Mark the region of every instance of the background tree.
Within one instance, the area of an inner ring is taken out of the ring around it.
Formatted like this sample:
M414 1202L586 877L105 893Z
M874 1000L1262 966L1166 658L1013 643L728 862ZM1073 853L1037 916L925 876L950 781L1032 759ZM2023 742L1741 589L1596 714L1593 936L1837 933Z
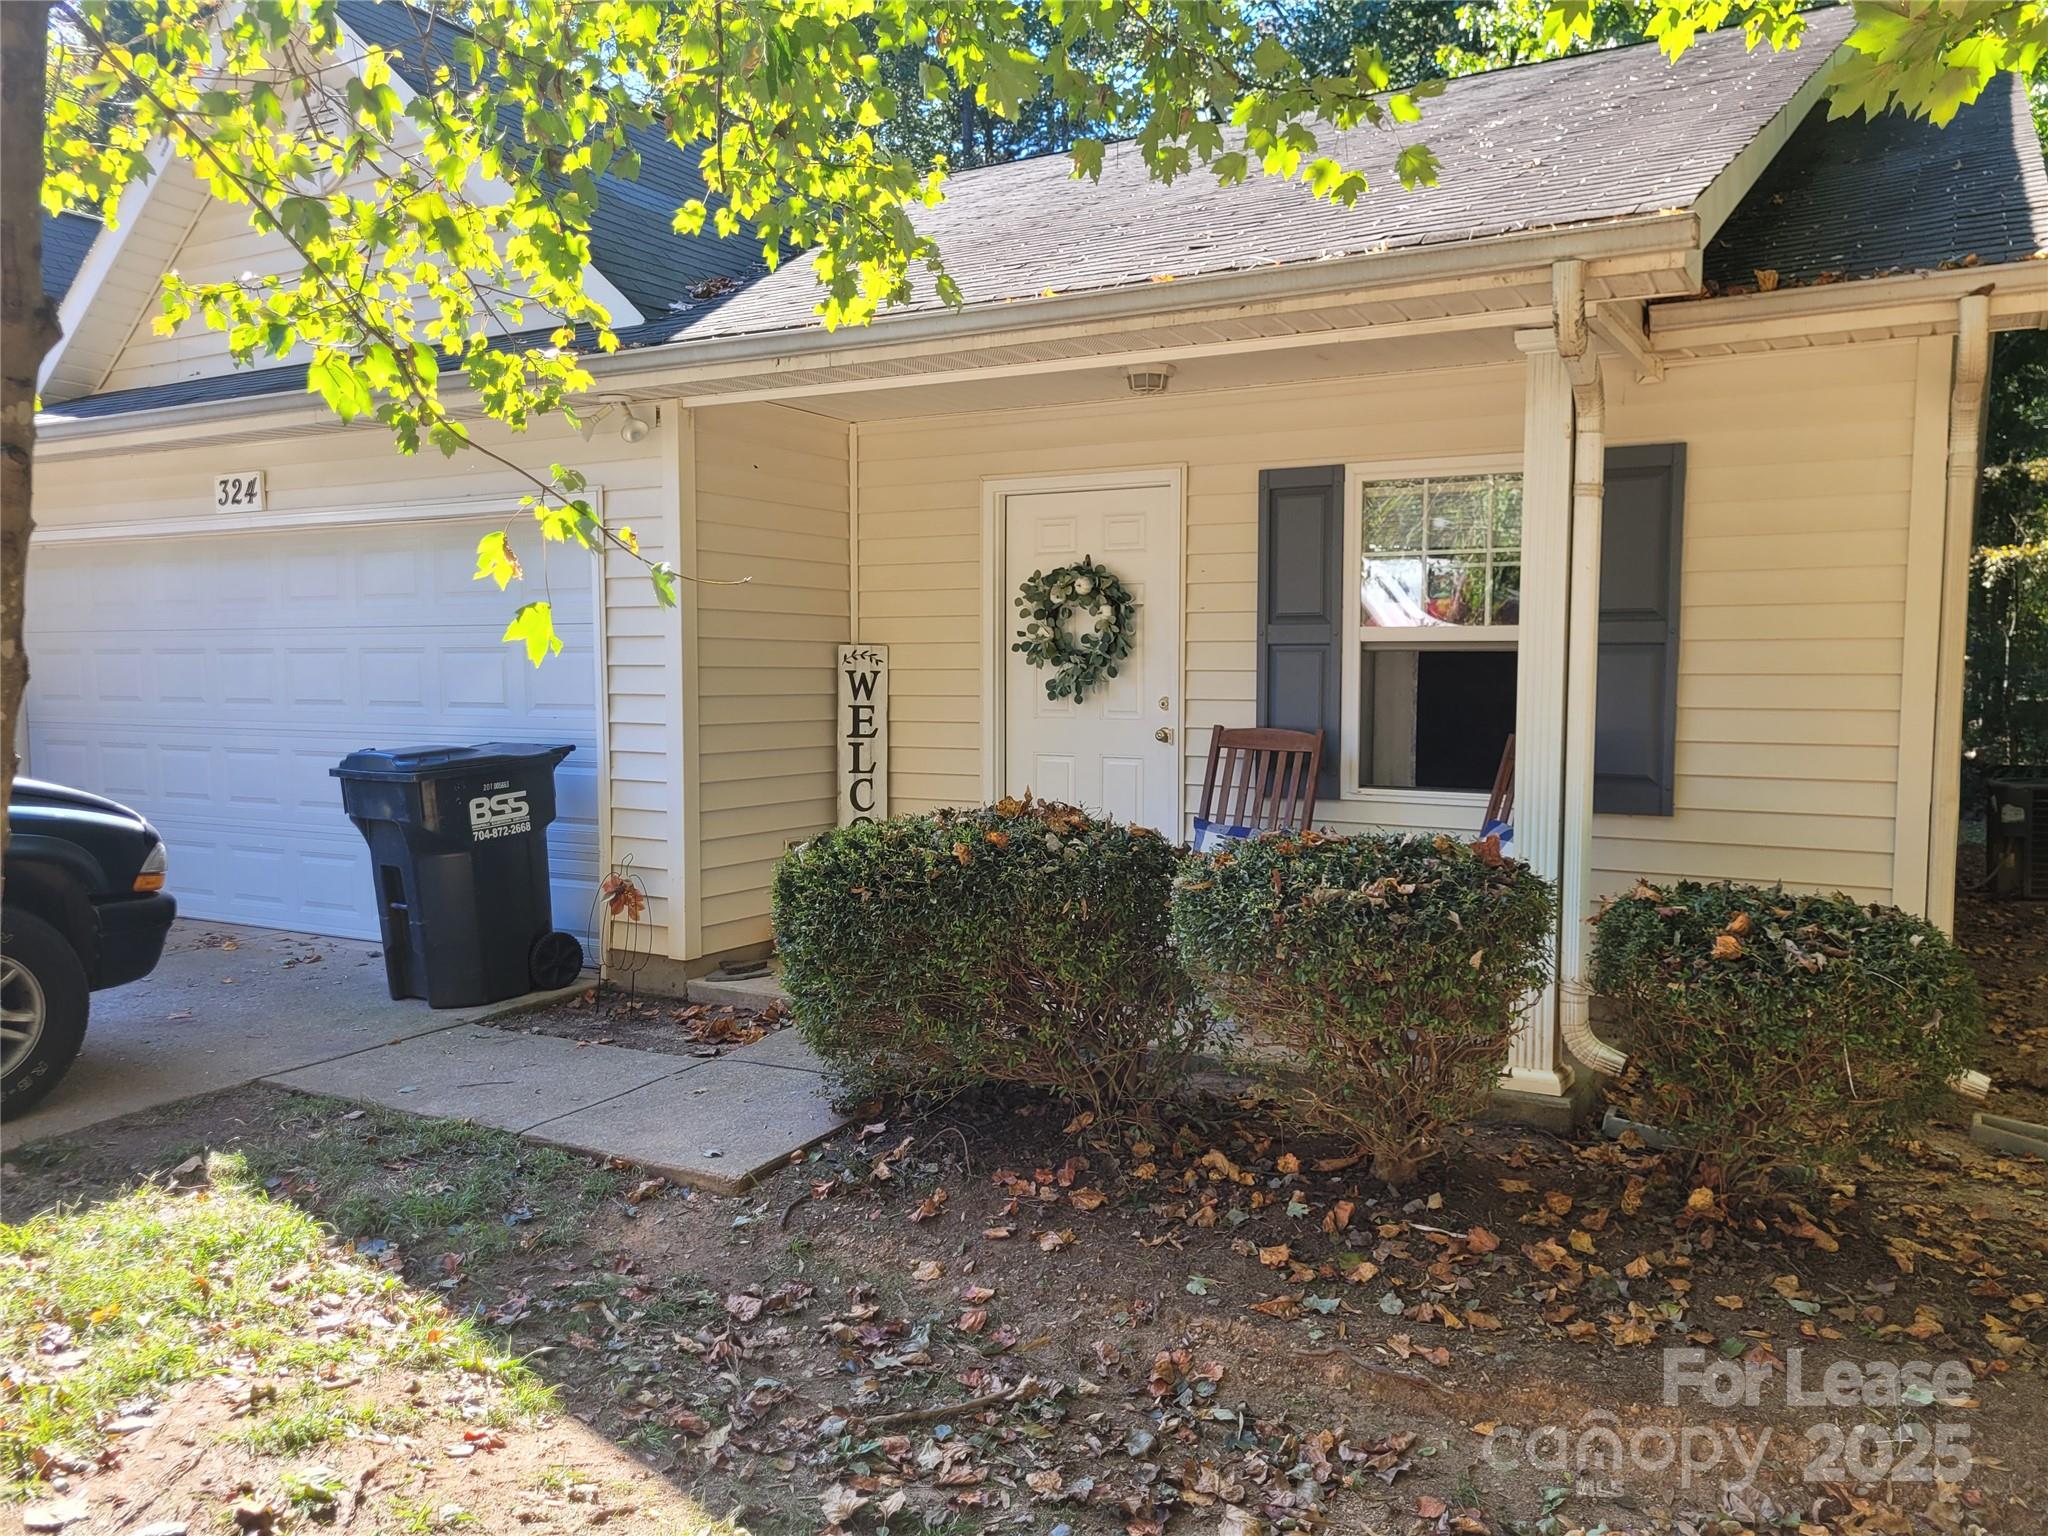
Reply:
M2022 331L2001 334L1996 347L1984 470L1978 503L1966 668L1965 748L1974 766L1987 771L2014 764L2048 765L2048 332ZM1975 814L1974 794L1964 809Z

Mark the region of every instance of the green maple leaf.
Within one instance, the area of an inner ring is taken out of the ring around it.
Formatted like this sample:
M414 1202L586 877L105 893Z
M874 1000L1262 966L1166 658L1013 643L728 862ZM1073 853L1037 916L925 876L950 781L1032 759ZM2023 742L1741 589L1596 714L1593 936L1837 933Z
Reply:
M537 668L550 654L559 654L563 649L563 643L554 627L550 602L539 601L520 606L501 638L505 642L524 641L529 661Z

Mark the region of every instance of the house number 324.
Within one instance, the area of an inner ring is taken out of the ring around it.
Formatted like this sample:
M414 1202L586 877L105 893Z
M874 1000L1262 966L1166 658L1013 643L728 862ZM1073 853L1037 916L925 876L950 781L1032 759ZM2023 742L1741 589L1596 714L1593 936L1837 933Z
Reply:
M264 510L264 477L261 471L216 476L215 508L220 511L251 512Z

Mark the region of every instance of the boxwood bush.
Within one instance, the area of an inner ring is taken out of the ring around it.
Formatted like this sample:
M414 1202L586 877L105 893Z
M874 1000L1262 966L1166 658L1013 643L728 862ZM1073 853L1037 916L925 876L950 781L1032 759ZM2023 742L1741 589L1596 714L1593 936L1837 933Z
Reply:
M1523 865L1445 836L1324 837L1313 834L1247 841L1190 864L1174 888L1173 929L1182 957L1214 1008L1260 1041L1290 1049L1300 1070L1272 1076L1280 1101L1304 1124L1345 1134L1371 1159L1375 1177L1406 1181L1437 1148L1443 1127L1482 1108L1502 1069L1522 999L1545 979L1554 904L1550 888Z
M1759 1189L1784 1164L1812 1165L1880 1141L1924 1119L1953 1075L1971 1066L1982 1028L1981 1003L1966 958L1937 928L1896 908L1861 905L1844 896L1797 895L1764 887L1687 882L1664 888L1643 884L1605 909L1595 923L1593 979L1630 1032L1631 1070L1622 1083L1638 1117L1669 1132L1693 1153L1706 1180L1738 1191Z
M1181 851L1150 831L1095 819L1067 805L1009 799L990 807L902 817L830 831L785 854L772 881L772 910L791 1011L804 1036L850 1092L950 1090L987 1082L1019 1083L1065 1095L1104 1115L1130 1114L1173 1085L1202 1036L1202 1021L1168 941L1168 902Z

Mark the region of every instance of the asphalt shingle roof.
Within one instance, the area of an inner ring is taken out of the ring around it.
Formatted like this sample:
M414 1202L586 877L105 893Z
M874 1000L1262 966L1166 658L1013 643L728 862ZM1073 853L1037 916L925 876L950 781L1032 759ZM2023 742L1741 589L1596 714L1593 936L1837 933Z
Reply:
M1705 261L1705 278L1718 287L1753 285L1757 269L1773 269L1787 287L1829 276L1855 279L1897 270L1931 269L1972 256L1984 264L2025 260L2048 247L2048 174L2023 92L2014 76L2004 73L1944 128L1891 111L1872 121L1858 116L1829 121L1825 104L1816 106L1709 246Z
M1064 155L968 172L949 181L947 203L918 213L920 227L937 239L970 304L1280 265L1377 250L1449 243L1688 207L1827 58L1851 21L1847 8L1813 13L1804 45L1792 53L1746 52L1739 30L1706 37L1674 67L1648 44L1465 78L1426 106L1419 137L1444 161L1440 186L1404 193L1390 167L1404 137L1361 129L1335 147L1341 158L1371 173L1375 186L1350 210L1314 202L1300 186L1264 178L1226 189L1200 171L1166 187L1149 181L1133 145L1111 147L1100 185L1073 181ZM1848 277L1939 265L1974 253L1984 263L2025 259L2048 245L2048 179L2023 99L2005 77L1944 130L1897 115L1828 122L1818 106L1716 237L1705 258L1709 279L1748 283L1756 267L1773 267L1787 285L1832 272ZM609 180L593 243L599 268L651 318L618 333L625 349L812 327L818 294L808 260L795 260L724 298L673 311L661 296L714 271L738 276L757 254L748 242L675 237L668 226L676 203L702 189L684 154L664 140L642 148L647 167L638 185ZM64 402L51 415L82 418L303 390L303 367L243 371ZM359 34L397 48L418 34L403 7L342 0L344 17ZM740 261L738 269L709 267L714 253Z
M708 195L691 156L659 129L628 129L628 138L642 160L637 181L610 175L600 178L601 194L590 232L593 265L651 321L671 313L671 304L695 305L689 290L710 278L747 280L765 269L757 243L746 239L679 235L672 230L675 211L686 201ZM362 41L393 50L395 70L415 92L428 88L434 69L453 62L450 38L459 28L445 18L431 17L407 4L359 0L340 0L339 12L344 25Z
M1799 49L1748 52L1739 28L1704 37L1674 65L1651 43L1465 77L1425 104L1421 124L1396 132L1368 127L1323 136L1322 151L1367 174L1372 186L1350 209L1315 200L1301 184L1258 175L1229 188L1200 168L1167 186L1151 180L1135 143L1110 146L1099 183L1074 180L1064 154L962 173L948 180L946 202L914 214L920 230L936 240L969 305L1122 286L1369 252L1450 243L1687 207L1829 57L1852 21L1847 8L1814 13ZM807 259L761 279L688 336L808 326L819 297ZM1399 148L1419 139L1443 162L1438 185L1405 191L1393 170ZM913 309L940 303L925 284Z
M292 365L235 369L223 373L113 391L48 404L42 413L54 419L91 419L207 402L226 402L306 391L307 365ZM673 314L637 325L615 329L622 351L658 345L673 339L693 315ZM545 342L548 332L532 331L493 339L492 346L509 347ZM460 359L436 352L439 370L444 377L456 371ZM579 332L578 348L591 348L594 340L587 331Z
M61 304L102 226L98 220L87 215L69 212L53 215L46 212L42 215L42 252L41 275L44 294Z

